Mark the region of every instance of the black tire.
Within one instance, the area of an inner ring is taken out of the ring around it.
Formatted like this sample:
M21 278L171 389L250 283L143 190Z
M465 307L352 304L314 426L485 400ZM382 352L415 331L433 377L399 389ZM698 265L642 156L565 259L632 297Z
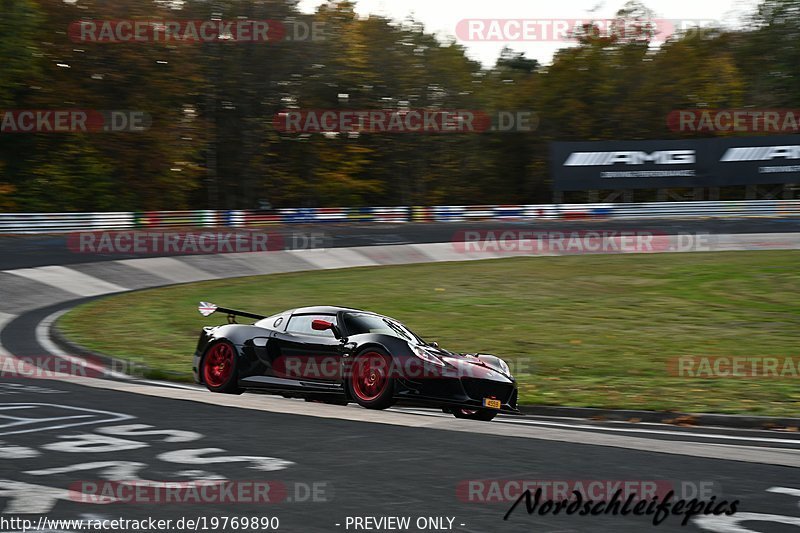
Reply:
M220 340L208 347L201 361L200 370L203 381L208 389L213 392L231 394L242 394L245 390L239 387L238 378L238 356L235 346L227 340Z
M370 348L357 355L350 366L350 375L347 381L347 389L350 397L362 407L379 410L386 409L394 404L395 378L391 375L392 363L391 357L381 349Z
M483 421L490 421L494 419L498 413L496 411L484 409L473 409L453 408L452 413L456 418Z

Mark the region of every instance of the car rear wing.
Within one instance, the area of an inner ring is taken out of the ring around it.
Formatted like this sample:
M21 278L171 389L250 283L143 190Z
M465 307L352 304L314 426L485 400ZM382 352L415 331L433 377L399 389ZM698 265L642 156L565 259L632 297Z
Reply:
M236 315L237 316L259 320L266 318L268 316L226 308L217 306L218 305L208 302L199 302L198 310L202 316L207 317L216 312L221 312L227 314L229 323L234 323Z

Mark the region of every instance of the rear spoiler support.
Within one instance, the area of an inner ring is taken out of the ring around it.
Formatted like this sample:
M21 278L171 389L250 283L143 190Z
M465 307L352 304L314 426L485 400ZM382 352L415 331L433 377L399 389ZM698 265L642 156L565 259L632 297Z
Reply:
M216 312L221 312L227 314L229 324L230 323L236 323L235 317L239 316L256 320L260 320L268 317L263 315L252 313L221 307L209 302L199 302L198 310L205 318Z

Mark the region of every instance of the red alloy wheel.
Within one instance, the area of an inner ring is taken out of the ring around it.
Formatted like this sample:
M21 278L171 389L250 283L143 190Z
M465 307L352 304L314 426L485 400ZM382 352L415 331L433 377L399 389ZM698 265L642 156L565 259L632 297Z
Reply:
M385 356L376 352L369 352L358 357L354 363L352 379L352 387L355 394L360 400L368 402L377 399L383 392L386 388L389 382L389 364Z
M205 383L210 387L217 388L224 386L229 380L233 372L235 366L234 353L231 345L226 342L220 342L211 347L205 358L203 369L203 375Z

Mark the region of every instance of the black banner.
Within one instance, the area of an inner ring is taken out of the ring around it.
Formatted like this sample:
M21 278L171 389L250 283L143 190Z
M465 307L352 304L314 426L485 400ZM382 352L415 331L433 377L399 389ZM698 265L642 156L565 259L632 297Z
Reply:
M605 190L612 189L645 189L728 186L732 185L800 183L800 135L679 140L613 141L607 142L556 142L551 144L551 160L555 191Z

